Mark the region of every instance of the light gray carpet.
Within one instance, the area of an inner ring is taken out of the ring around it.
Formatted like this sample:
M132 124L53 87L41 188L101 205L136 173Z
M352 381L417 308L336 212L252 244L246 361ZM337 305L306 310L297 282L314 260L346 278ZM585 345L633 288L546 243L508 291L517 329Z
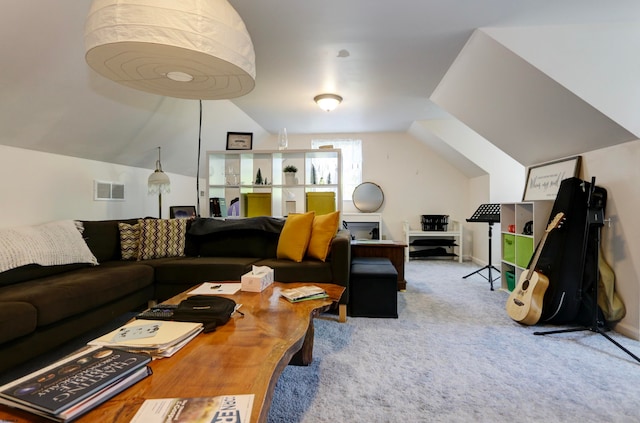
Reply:
M399 319L349 318L346 324L340 324L330 315L315 320L314 362L308 367L288 366L278 381L269 417L269 423L290 422L542 422L640 422L640 364L601 335L590 331L539 337L531 333L548 328L521 326L509 318L504 308L508 293L500 291L490 291L488 282L479 275L461 278L479 267L470 264L448 261L411 261L406 267L407 291L398 294ZM609 331L611 336L635 354L640 356L640 343Z

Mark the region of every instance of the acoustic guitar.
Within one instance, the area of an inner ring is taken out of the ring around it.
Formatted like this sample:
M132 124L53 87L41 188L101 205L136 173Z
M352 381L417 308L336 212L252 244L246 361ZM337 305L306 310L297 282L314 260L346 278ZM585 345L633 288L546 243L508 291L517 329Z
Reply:
M564 213L560 212L555 217L549 224L537 249L529 268L526 272L523 272L519 280L518 284L511 293L506 304L506 310L508 314L513 320L526 325L534 325L539 321L542 311L542 303L544 295L549 284L548 278L543 274L536 271L535 269L542 250L548 235L552 230L559 227L563 223Z

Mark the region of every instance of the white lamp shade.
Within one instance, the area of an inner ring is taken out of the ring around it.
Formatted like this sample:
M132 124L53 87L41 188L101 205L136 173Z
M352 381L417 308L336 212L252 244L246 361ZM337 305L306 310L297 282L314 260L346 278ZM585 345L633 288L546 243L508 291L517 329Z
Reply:
M329 111L333 110L341 103L342 99L339 95L333 94L322 94L315 97L314 100L322 110Z
M149 176L148 181L148 194L162 194L170 192L170 179L165 173L160 170L157 170Z
M90 67L107 78L129 87L161 95L189 99L223 99L239 97L251 91L255 85L255 55L251 39L241 18L227 0L93 0L85 26L85 42L86 60Z

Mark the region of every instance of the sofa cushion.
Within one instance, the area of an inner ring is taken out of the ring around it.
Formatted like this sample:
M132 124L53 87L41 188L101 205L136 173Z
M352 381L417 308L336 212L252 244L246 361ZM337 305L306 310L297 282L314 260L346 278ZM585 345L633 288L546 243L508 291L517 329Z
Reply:
M140 238L138 260L145 260L168 257L184 256L187 223L187 219L140 219Z
M82 235L86 243L99 262L102 263L106 261L117 260L121 260L121 254L120 233L118 225L119 222L130 224L136 224L139 219L125 219L121 220L84 221L81 222L84 228Z
M312 224L316 213L312 211L301 214L290 214L287 218L279 238L277 249L277 258L291 260L297 262L301 262L307 250L311 234Z
M332 240L335 236L337 232L339 224L339 217L340 213L338 211L330 213L315 216L313 220L312 227L311 236L307 250L306 255L311 258L317 259L321 261L325 261L329 252Z
M146 262L155 269L155 280L156 284L170 283L183 283L191 286L195 284L207 281L226 280L239 281L242 275L250 271L252 264L259 260L255 258L245 257L179 257L170 259L154 260Z
M296 262L288 260L266 259L255 263L256 266L267 266L274 269L274 280L281 282L306 282L333 283L333 276L331 262L323 262L315 260L306 260L302 262Z
M28 334L32 332L36 329L37 321L37 312L34 306L25 302L0 302L0 344L4 342L12 340Z
M0 288L0 298L5 301L27 302L34 306L37 311L38 326L42 326L60 321L68 317L75 316L135 292L153 283L153 268L149 266L135 262L118 262L112 261L95 267L85 268L66 273L7 286Z
M197 246L197 255L205 257L252 257L256 258L275 257L279 234L272 233L254 230L234 230L230 231L219 232L200 236L188 236Z
M51 266L43 266L32 264L9 270L0 273L0 286L8 285L25 281L46 277L86 267L93 266L90 264L79 263L81 264L74 264Z
M133 225L120 222L118 225L120 233L121 257L122 260L133 260L137 259L139 253L140 235L140 222Z

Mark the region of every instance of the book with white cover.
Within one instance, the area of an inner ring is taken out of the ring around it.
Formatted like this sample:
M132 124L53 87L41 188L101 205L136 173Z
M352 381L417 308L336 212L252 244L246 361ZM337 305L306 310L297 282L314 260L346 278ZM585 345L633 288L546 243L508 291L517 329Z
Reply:
M89 342L88 345L97 345L125 349L131 348L146 349L167 349L200 332L203 328L202 323L152 320L134 320L115 330Z

